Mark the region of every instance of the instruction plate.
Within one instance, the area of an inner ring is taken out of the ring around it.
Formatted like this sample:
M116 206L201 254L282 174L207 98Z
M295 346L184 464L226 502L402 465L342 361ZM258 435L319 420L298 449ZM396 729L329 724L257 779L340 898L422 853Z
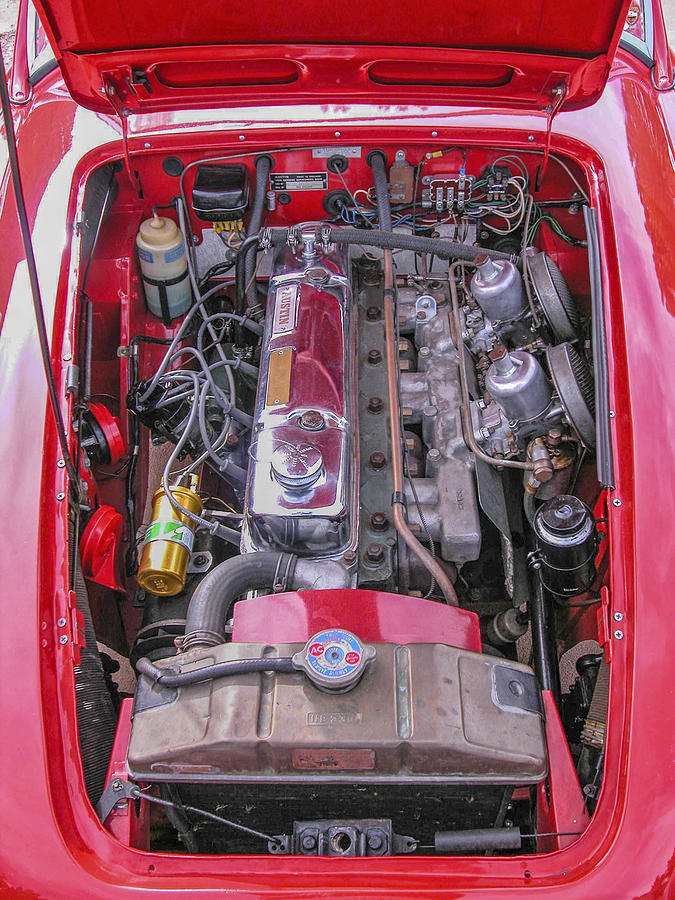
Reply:
M328 177L326 172L318 172L316 173L270 173L270 188L275 191L312 191L327 190L328 184Z

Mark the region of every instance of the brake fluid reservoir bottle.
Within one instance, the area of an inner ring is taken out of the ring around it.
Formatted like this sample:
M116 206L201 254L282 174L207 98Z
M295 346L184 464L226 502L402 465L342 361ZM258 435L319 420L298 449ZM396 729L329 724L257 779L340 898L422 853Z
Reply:
M184 241L181 232L172 220L155 214L141 224L136 241L146 301L148 309L168 326L173 319L184 314L191 306L192 299Z

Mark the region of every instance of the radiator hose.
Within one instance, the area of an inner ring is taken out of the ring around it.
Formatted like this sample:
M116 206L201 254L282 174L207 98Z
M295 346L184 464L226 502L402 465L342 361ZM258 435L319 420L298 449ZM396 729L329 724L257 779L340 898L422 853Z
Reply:
M294 555L270 551L262 551L229 558L221 563L205 576L193 594L188 607L185 630L185 636L182 646L183 651L197 647L208 647L224 642L224 626L234 602L243 594L251 590L266 590L272 592L279 584L286 590L309 590L321 586L322 574L326 564L313 560L300 560Z

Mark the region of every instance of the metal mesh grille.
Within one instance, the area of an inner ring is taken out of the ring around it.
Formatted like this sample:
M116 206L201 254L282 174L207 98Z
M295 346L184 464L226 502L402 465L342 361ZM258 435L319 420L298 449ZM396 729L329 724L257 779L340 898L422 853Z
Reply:
M568 286L561 272L557 266L549 256L545 255L544 260L553 284L558 295L560 302L566 313L576 334L580 326L580 318L578 309L573 299Z
M568 357L571 370L576 380L585 402L589 410L593 417L595 416L595 406L594 383L592 374L586 361L573 347L568 346Z

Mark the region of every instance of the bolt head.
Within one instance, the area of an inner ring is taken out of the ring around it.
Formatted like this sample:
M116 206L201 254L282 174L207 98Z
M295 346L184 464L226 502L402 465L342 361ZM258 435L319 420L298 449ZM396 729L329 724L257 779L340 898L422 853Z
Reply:
M380 451L375 451L370 455L369 462L371 467L376 470L380 470L385 466L386 462L386 457L384 453Z
M380 532L386 530L389 524L387 516L382 512L376 512L371 515L370 520L370 525L372 530Z
M619 507L622 505L622 501L618 498L614 498L612 502L615 507Z
M380 351L376 349L373 349L368 352L367 360L369 364L374 365L381 363L382 359L382 355Z
M350 565L354 563L356 559L356 554L354 550L347 550L343 555L342 559L345 564Z
M383 838L381 834L377 833L370 833L368 837L367 841L369 849L374 850L378 850L382 848L383 844Z
M66 620L64 617L60 617L57 621L57 626L60 627L64 627L66 624Z
M56 495L56 497L57 501L61 501L64 500L65 496L65 493L63 492L58 492Z
M366 316L369 321L376 321L380 320L381 316L381 311L379 307L375 306L369 306L366 311Z
M59 642L61 645L65 645L68 641L68 639L66 635L61 635L59 638Z
M302 839L302 849L306 851L310 851L316 848L316 837L311 834L305 834Z
M614 638L617 640L622 640L624 636L623 631L617 629L617 630L614 631Z
M383 400L379 397L374 396L369 398L368 405L368 410L370 413L377 414L382 412L383 406Z
M624 619L624 615L622 612L618 611L613 614L614 621L620 622Z
M372 543L367 546L365 555L366 557L366 561L374 564L382 562L384 559L384 550L381 544L376 543Z

